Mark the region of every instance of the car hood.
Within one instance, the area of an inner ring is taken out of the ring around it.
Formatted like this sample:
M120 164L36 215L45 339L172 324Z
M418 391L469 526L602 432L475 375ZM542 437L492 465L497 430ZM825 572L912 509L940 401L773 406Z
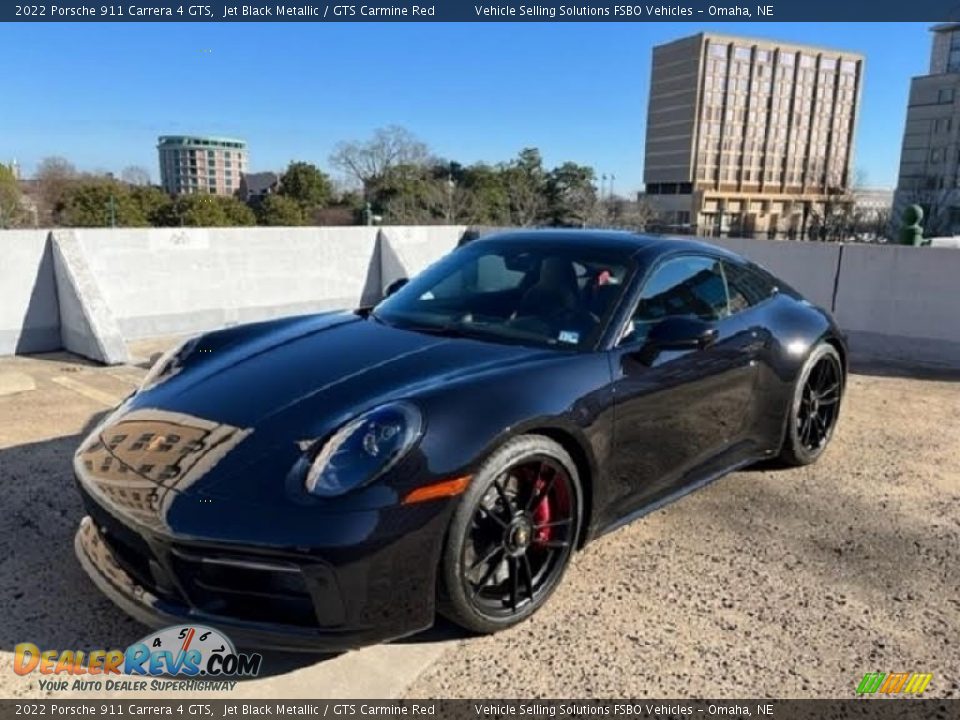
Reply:
M120 474L177 491L222 489L225 480L256 463L257 471L274 473L292 465L306 447L364 411L389 400L412 397L418 392L476 373L550 354L543 350L457 338L448 338L395 328L349 313L335 313L243 327L205 335L195 342L174 371L132 397L105 421L98 434L78 451L78 462L94 475Z

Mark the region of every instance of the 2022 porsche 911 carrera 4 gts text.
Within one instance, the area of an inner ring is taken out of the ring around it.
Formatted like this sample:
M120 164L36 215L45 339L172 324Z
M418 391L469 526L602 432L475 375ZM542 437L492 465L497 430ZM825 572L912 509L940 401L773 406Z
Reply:
M342 649L403 636L431 626L438 611L473 631L490 632L518 623L542 606L561 580L573 552L591 539L738 467L772 457L796 465L814 462L832 438L846 382L846 343L830 316L755 264L721 249L692 241L592 231L533 231L493 235L460 247L370 309L289 318L224 329L193 338L156 362L140 389L109 415L78 449L73 464L88 513L75 536L78 558L94 582L124 610L151 625L191 620L222 628L240 644L291 649Z

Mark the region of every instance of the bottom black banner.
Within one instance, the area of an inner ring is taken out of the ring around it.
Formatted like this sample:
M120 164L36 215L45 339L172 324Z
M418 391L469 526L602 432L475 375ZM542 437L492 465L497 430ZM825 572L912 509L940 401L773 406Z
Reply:
M700 718L775 718L779 720L858 718L865 720L890 720L902 718L913 720L957 720L960 716L960 700L941 699L762 700L482 700L288 700L70 700L44 699L40 700L0 700L0 720L85 717L110 719L155 717L194 718L268 717L273 718L378 718L383 717L464 719L531 718L650 718L661 720Z

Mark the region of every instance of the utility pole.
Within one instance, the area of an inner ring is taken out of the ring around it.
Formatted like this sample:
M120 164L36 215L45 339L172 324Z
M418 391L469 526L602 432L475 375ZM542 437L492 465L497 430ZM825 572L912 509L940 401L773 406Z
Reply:
M455 182L453 178L453 161L450 161L448 168L447 189L447 205L446 220L448 225L452 223L453 217L453 195L455 187Z

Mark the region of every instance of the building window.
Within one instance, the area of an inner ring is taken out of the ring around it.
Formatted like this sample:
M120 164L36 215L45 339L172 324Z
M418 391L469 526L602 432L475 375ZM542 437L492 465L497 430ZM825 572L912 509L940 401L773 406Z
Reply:
M841 62L841 72L848 74L854 74L856 71L856 61L845 60Z
M751 58L751 49L748 47L736 46L734 50L734 59L739 60L749 61Z
M711 43L709 47L709 54L711 57L722 58L726 59L728 50L728 45L723 45Z
M953 103L954 99L954 88L941 88L938 93L938 104L948 104Z
M770 51L766 50L757 50L755 56L757 62L769 62L770 58Z

